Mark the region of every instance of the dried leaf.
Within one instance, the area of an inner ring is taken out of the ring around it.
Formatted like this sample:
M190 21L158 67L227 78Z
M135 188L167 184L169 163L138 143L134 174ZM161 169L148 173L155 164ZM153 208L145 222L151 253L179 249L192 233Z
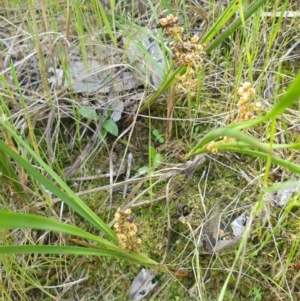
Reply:
M244 214L241 215L231 223L231 225L233 232L233 237L229 239L220 239L220 229L221 217L220 213L217 213L204 224L201 239L203 246L207 251L212 252L219 252L233 248L238 244L242 237L245 230L246 225L249 221L249 217ZM219 207L218 210L219 212Z
M202 244L203 242L203 247L208 251L213 251L215 247L218 240L218 236L220 220L220 216L219 212L218 212L204 224L202 233L201 238Z
M163 76L162 74L164 70L164 60L162 51L157 41L155 40L150 41L150 39L148 39L149 44L147 45L147 49L150 54L150 55L157 64L152 66L154 67L151 71L150 78L151 84L156 88L158 88L162 82Z
M84 62L80 61L71 61L70 66L69 74L71 81L71 86L74 91L78 93L90 94L96 92L103 84L104 79L104 75L101 71L101 66L95 61L87 61L88 66L85 66ZM65 87L69 87L68 81L65 81ZM108 93L109 90L107 86L104 92Z
M150 37L152 33L149 29L149 35L142 33L140 35L136 35L135 38L128 41L128 38L124 39L124 44L128 46L128 56L130 64L134 66L143 73L146 79L150 80L151 84L156 88L158 88L162 82L164 70L165 70L163 53L159 44L157 41Z
M112 113L110 117L112 120L116 122L120 120L121 118L122 113L124 109L124 102L118 99L116 99L112 101L111 106Z
M110 83L110 84L115 92L120 92L137 88L142 85L142 83L139 79L134 76L133 72L129 71L119 72L118 76L113 79L113 84Z
M116 68L110 68L108 71L107 68L102 68L98 62L89 59L86 66L83 61L78 60L70 61L70 67L68 76L71 80L69 81L65 79L64 84L65 87L73 89L74 92L88 95L97 92L106 94L111 90L119 92L130 90L138 87L142 85L141 81L135 77L133 73L130 71L119 72L114 74ZM50 67L47 72L51 74L47 81L55 86L62 86L64 77L63 69L54 69Z
M274 91L275 85L275 80L273 76L272 75L268 75L270 76L267 76L266 85L267 85L265 90L264 91L264 98L265 100L269 100L272 96Z
M230 225L232 229L233 235L234 236L230 239L226 239L218 240L218 241L215 247L215 252L219 252L234 248L240 241L246 228L247 222L248 224L250 217L243 213L234 220L232 221Z
M249 220L249 216L248 216L243 213L234 220L231 222L231 226L233 233L234 236L237 237L243 234L245 230L247 224Z
M279 189L276 192L272 193L266 193L264 196L265 199L269 200L272 206L281 206L279 207L285 206L294 194L300 191L300 186L298 185L289 185L291 186L286 186Z
M223 240L219 240L216 245L214 250L218 253L222 251L228 250L234 248L240 241L242 237L242 235L239 236L232 239Z
M131 285L130 296L132 300L141 300L146 296L147 296L152 289L156 286L158 282L151 283L156 274L156 271L144 269L144 267L136 277Z

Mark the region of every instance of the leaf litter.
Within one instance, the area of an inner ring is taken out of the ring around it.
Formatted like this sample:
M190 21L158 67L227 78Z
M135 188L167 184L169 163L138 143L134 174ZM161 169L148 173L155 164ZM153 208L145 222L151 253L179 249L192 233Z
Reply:
M214 252L218 253L226 250L234 248L238 244L242 237L250 218L244 213L240 215L236 218L230 223L230 228L224 225L226 224L224 220L222 220L222 214L220 214L220 209L218 208L217 212L205 222L204 223L200 237L200 243L206 251L210 252Z
M158 283L157 281L152 282L154 281L153 280L156 275L156 271L143 268L136 277L132 283L130 291L130 296L132 300L136 301L141 300L145 297L155 288Z
M149 37L154 33L145 31L139 38L141 42L124 40L129 46L127 53L127 62L124 63L124 48L115 49L108 45L99 45L97 49L98 56L82 57L78 42L74 41L67 46L68 50L63 56L64 64L60 61L62 55L58 56L59 42L50 32L46 37L40 36L43 53L45 57L45 67L51 95L63 95L65 99L68 92L77 94L89 99L96 97L102 99L104 103L110 98L104 97L109 94L115 100L111 102L112 120L119 121L125 106L132 106L133 94L138 94L149 85L156 89L161 83L164 71L164 67L162 51L157 41ZM42 105L40 99L47 97L43 88L38 56L35 50L35 44L30 34L24 31L21 38L15 39L9 36L0 40L3 62L0 68L0 72L9 82L10 87L14 89L14 83L13 73L16 72L16 76L24 95L31 95L26 101L28 105L36 99L39 93L37 102ZM60 101L60 107L64 105L65 101ZM22 36L26 43L20 42ZM72 113L68 108L68 117ZM5 89L5 86L0 85L0 89ZM54 43L49 46L49 40ZM10 24L5 25L10 29ZM40 109L37 114L42 114ZM140 43L138 48L136 43Z

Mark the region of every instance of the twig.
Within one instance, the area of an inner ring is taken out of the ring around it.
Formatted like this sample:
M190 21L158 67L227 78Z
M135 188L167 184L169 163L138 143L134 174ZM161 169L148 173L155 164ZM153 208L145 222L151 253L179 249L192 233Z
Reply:
M131 168L132 158L133 158L132 153L129 153L128 155L128 159L127 168L125 180L126 182L129 179L130 175ZM128 184L125 184L123 192L123 198L125 198L127 193L128 188Z
M171 177L168 182L166 188L166 205L168 213L167 226L167 243L164 254L162 259L161 264L165 264L164 263L168 254L169 249L170 247L171 229L171 224L169 211L170 195L170 184L173 178L174 177Z
M159 181L161 181L169 178L177 174L183 173L188 174L190 174L196 170L196 168L203 164L205 161L205 156L203 155L199 155L193 160L189 161L185 163L181 163L177 164L171 168L165 169L160 170L152 174L151 175L151 179L159 179ZM87 191L82 191L77 193L77 195L82 195L90 193L95 193L100 191L107 190L113 188L117 188L126 184L131 184L149 180L149 176L145 176L147 177L134 177L126 181L119 182L108 185L101 186L96 188L90 189ZM126 205L130 207L131 204ZM193 167L192 169L190 168Z
M53 159L53 153L51 145L51 135L50 135L53 124L53 117L54 115L53 110L50 110L48 117L47 124L45 131L45 135L47 144L47 153L48 157L50 160L51 163Z

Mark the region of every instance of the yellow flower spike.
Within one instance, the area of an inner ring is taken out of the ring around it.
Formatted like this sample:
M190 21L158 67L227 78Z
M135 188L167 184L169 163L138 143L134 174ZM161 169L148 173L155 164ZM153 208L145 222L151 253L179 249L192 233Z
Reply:
M212 155L213 153L215 156L218 152L218 149L214 148L211 150Z
M187 80L187 76L185 74L180 77L180 81L185 82Z
M130 231L128 234L129 237L134 237L136 235L136 231Z
M114 214L114 218L117 220L119 220L121 217L121 212L120 214L119 210Z
M256 102L255 104L251 103L251 99L255 97L256 93L250 82L246 82L241 85L243 86L238 89L237 93L240 97L240 98L237 104L238 112L238 117L235 123L243 122L244 121L248 121L254 118L254 111L260 110L261 106L260 102Z
M250 100L248 95L244 93L241 97L239 101L241 103L246 103L250 101L248 100Z
M250 88L252 89L249 89L249 94L251 98L255 97L256 96L256 92L254 88Z
M197 44L199 41L199 37L195 35L191 38L191 43L193 44Z
M124 241L124 243L122 243L119 245L121 248L126 250L127 249L127 245Z
M179 32L178 34L177 32L174 36L174 40L176 41L180 41L181 39Z
M261 110L262 109L262 105L261 102L257 102L254 104L254 108L252 108L256 111Z
M132 213L131 209L127 209L123 212L127 215L130 215Z
M247 112L244 117L245 121L249 121L249 120L253 119L254 116L252 112Z
M116 230L120 228L120 225L117 221L113 226Z
M190 63L191 61L192 63L193 58L194 57L190 54L188 54L185 56L185 60Z
M137 251L139 247L139 244L137 244L137 240L136 235L138 230L137 226L134 222L134 217L130 214L133 212L129 208L123 211L119 208L115 214L116 223L113 226L115 229L119 243L120 247L126 250Z
M190 77L191 75L191 77L195 76L195 70L194 69L190 69L188 73Z
M165 18L169 21L172 21L174 18L175 17L171 14L170 14Z
M161 18L159 22L162 27L165 27L168 23L168 22L167 18L162 18L162 20Z
M252 86L250 82L245 82L242 87L244 90L245 91L249 90Z
M237 95L241 95L240 96L244 94L244 90L243 87L240 87L237 92L239 94Z
M214 143L215 142L209 142L206 147L207 150L210 151L213 149Z
M132 223L129 223L128 227L130 230L134 230L137 231L137 228L136 224Z
M167 34L171 35L174 42L172 46L172 51L173 53L172 60L177 63L174 65L177 67L183 66L187 67L186 73L181 76L176 75L176 82L173 89L177 92L177 91L181 90L185 93L190 93L190 97L194 97L196 94L198 86L198 74L202 67L203 58L206 54L204 50L205 46L199 44L200 37L195 35L190 38L183 34L184 32L184 28L177 25L179 21L178 17L174 16L171 14L167 16L164 14L159 15L160 20L159 21L160 23L158 27L162 27L167 33Z
M117 235L119 242L123 242L127 241L127 236L124 234L121 233L117 234Z
M200 52L204 51L204 46L201 44L197 44L197 50Z
M173 21L176 25L179 21L179 18L178 17L174 17L173 20Z

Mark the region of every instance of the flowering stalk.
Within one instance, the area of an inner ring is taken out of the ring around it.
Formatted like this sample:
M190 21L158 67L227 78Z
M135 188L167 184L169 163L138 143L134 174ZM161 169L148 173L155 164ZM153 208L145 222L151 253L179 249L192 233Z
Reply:
M234 123L240 123L251 120L255 118L255 112L261 110L262 106L260 102L252 102L256 94L255 90L249 82L245 82L238 90L238 94L240 97L237 106L238 110L236 120L235 118ZM218 145L228 142L234 142L235 138L225 136L219 141L211 141L206 145L206 149L213 154L218 154Z
M136 237L137 232L138 230L137 226L134 222L133 216L131 214L131 210L127 208L124 212L119 208L115 214L114 216L116 221L114 225L114 227L117 233L117 237L119 242L119 246L123 249L130 251L138 251L139 248L142 242L142 240Z
M185 93L190 93L190 97L194 97L196 94L199 82L198 81L198 76L203 67L203 59L205 55L205 45L198 44L200 37L195 35L190 39L185 35L183 34L184 30L183 27L178 27L179 19L171 14L169 15L161 14L159 17L159 23L156 27L163 28L166 32L166 33L172 36L174 42L171 48L173 52L172 58L175 63L176 67L185 66L186 70L183 75L177 74L176 77L175 91L181 91Z
M173 60L177 68L184 67L186 71L182 74L176 74L175 79L175 85L172 93L168 93L167 106L167 117L168 119L166 127L166 141L169 141L172 133L172 118L175 104L174 103L174 94L179 92L183 93L182 95L188 94L192 98L196 96L199 83L199 74L203 67L203 59L205 55L205 46L198 43L201 38L195 35L191 38L188 38L184 33L184 28L178 26L179 18L170 14L168 15L164 14L159 15L159 22L157 27L164 29L167 34L172 36L173 42L171 48L173 52L172 60ZM189 117L191 117L190 107L190 101L189 104Z

